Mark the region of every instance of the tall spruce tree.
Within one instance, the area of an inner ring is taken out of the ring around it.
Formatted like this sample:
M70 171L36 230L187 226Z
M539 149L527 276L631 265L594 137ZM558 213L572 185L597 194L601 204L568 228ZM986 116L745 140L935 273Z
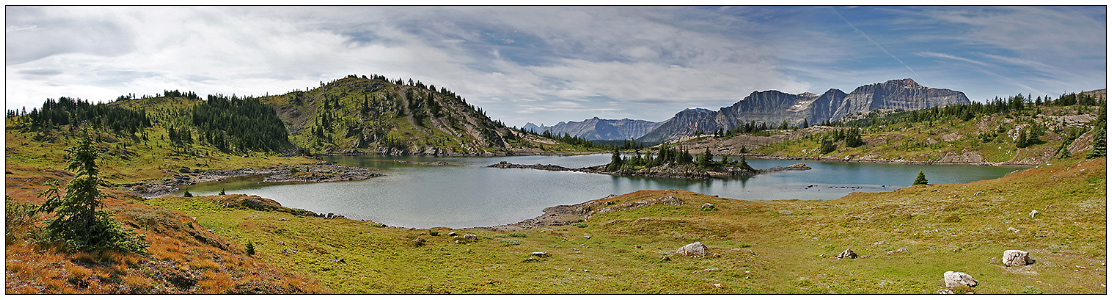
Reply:
M48 189L40 193L40 197L46 197L46 202L38 209L42 212L55 214L55 219L46 226L46 234L51 241L60 242L64 250L89 252L103 250L108 250L144 253L148 245L144 237L123 228L109 213L96 210L104 204L100 200L106 196L98 188L99 182L99 172L96 161L98 151L94 147L87 131L83 129L77 145L68 148L68 165L66 169L75 172L75 177L65 186L65 193L61 195L57 181L50 183Z
M913 185L924 185L928 184L928 182L924 174L921 169L913 183Z

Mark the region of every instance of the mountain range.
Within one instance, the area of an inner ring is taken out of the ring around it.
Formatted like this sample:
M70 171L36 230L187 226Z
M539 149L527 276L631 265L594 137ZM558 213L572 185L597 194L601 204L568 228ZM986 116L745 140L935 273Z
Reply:
M538 133L542 133L547 130L554 135L562 136L566 134L583 138L590 140L629 140L644 136L662 123L642 120L623 119L619 120L609 119L602 119L595 117L591 119L586 119L581 122L561 122L552 126L536 125L532 123L527 123L522 129Z
M763 123L775 127L785 122L790 126L801 126L805 124L819 124L825 121L835 122L846 115L880 109L896 109L913 110L955 104L966 104L970 103L964 93L947 89L930 88L920 85L912 79L902 79L860 86L849 94L837 89L831 89L820 95L810 93L790 94L774 90L754 92L733 105L715 111L704 109L688 109L678 113L643 136L636 139L641 142L656 143L694 134L698 132L711 132L718 129L731 129L750 122L757 124Z

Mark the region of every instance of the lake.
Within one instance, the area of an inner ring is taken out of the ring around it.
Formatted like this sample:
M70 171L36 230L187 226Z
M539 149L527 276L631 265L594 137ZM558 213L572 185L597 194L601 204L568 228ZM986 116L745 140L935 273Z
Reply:
M376 168L388 175L363 181L302 184L264 184L250 178L225 182L204 183L189 188L194 195L213 195L224 189L229 193L256 195L276 200L284 206L322 213L337 213L352 219L373 221L393 226L427 228L439 226L457 228L509 224L541 215L543 208L564 204L576 204L614 194L619 195L640 190L680 189L728 198L750 200L809 199L834 200L851 192L870 192L889 191L909 186L921 169L931 184L967 182L996 178L1023 168L956 165L918 165L751 159L747 161L753 168L764 169L802 162L813 168L806 171L783 171L741 178L698 180L622 177L598 174L520 169L501 169L483 167L503 161L519 164L553 164L573 168L605 164L610 161L610 154L568 156L454 157L335 156L323 158L338 164ZM399 163L394 160L417 162L448 162L452 166L434 166Z

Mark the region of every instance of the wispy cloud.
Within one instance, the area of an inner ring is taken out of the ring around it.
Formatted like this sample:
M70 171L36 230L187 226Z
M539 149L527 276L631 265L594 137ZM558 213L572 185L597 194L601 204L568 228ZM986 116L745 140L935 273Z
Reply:
M884 47L871 38L868 34L854 26L853 24L834 8L830 7L831 11L832 11L857 33L858 33L868 41L877 47L883 52L898 62L914 74L916 71L909 66L900 59L891 53Z
M823 92L829 88L852 89L860 85L913 75L918 82L964 91L973 99L1016 93L1015 89L1055 91L1102 87L1106 72L1104 11L1048 7L879 7L835 8L803 7L169 7L6 7L7 106L38 106L46 97L73 96L104 101L126 93L153 94L166 89L187 89L200 93L273 94L306 88L350 74L381 74L393 78L411 78L451 89L508 124L549 123L594 117L662 120L687 107L716 108L729 105L754 91L775 89L787 92Z

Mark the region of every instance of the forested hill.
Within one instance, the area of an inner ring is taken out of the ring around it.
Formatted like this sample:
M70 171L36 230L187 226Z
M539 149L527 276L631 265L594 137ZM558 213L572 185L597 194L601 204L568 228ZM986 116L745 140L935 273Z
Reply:
M412 81L390 80L380 74L371 77L350 75L306 91L296 90L283 95L260 97L260 101L274 108L279 116L288 126L292 143L305 151L316 153L367 153L444 155L477 155L505 153L516 147L527 146L521 134L486 116L482 109L466 102L464 98L447 89Z
M307 90L294 90L285 94L264 96L210 95L203 98L190 91L167 90L155 95L125 95L105 104L67 97L47 100L41 108L7 112L10 128L44 137L58 134L57 130L73 131L76 124L130 141L146 141L150 138L166 141L165 148L185 154L210 154L214 152L246 154L252 152L298 154L474 155L598 151L588 140L571 137L543 137L536 134L510 128L486 115L483 110L448 89L413 81L391 80L382 75L364 76L350 75Z

